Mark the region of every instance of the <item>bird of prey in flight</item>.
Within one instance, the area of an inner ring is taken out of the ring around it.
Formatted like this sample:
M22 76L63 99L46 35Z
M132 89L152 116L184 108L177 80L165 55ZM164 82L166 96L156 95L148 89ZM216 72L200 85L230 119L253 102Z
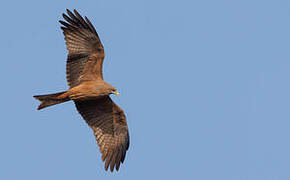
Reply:
M67 91L51 94L34 96L40 103L38 110L57 104L72 100L74 101L76 108L83 118L92 129L96 138L99 147L102 154L102 160L105 161L105 171L109 168L113 172L114 168L118 171L121 163L123 163L129 146L129 135L126 121L126 117L122 109L113 102L109 95L112 94L118 95L119 94L116 88L104 81L102 71L102 66L104 58L104 48L94 27L87 17L83 17L75 10L72 12L67 9L67 15L63 14L64 21L58 21L62 24L61 28L65 37L66 42L66 46L68 50L68 55L66 63L66 76L69 87Z

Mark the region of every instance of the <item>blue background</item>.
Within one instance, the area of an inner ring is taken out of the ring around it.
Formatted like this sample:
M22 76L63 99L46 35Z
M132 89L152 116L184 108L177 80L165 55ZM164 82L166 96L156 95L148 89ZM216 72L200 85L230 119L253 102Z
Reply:
M216 179L227 180L290 180L290 93L290 50L290 0L201 0L197 1L183 0L176 1L164 0L129 0L115 1L101 0L87 1L83 0L19 1L0 1L1 15L0 45L1 53L0 68L1 91L0 156L0 179L103 179L187 179L210 180ZM125 162L117 174L104 171L99 151L92 132L77 112L72 102L59 105L40 111L36 111L38 102L32 98L33 95L57 92L67 89L65 74L65 62L67 53L58 21L66 8L77 8L81 14L88 17L97 29L105 48L104 76L107 81L117 87L121 94L117 97L111 97L126 111L131 138L131 143Z

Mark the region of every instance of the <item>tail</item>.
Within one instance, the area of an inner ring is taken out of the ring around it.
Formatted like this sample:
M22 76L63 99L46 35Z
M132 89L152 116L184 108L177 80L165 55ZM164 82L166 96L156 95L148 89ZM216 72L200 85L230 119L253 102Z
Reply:
M32 96L36 99L40 101L40 105L39 105L37 110L39 110L47 107L50 106L61 103L71 100L67 97L66 98L62 98L58 97L65 93L67 92L65 91L63 92L52 94L42 95Z

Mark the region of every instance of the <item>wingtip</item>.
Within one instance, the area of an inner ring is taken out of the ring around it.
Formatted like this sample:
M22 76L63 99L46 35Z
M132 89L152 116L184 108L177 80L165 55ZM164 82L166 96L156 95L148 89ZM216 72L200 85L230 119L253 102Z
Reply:
M104 167L105 171L108 171L108 166L106 166Z
M118 172L119 171L119 167L116 167L116 171Z
M73 12L76 14L78 14L78 11L75 9L73 9Z

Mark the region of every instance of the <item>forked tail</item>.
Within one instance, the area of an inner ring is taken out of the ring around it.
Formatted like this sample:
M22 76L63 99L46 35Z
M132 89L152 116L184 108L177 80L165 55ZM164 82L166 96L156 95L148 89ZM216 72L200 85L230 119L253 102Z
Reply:
M40 101L40 105L39 105L37 110L39 110L47 107L50 106L61 103L71 100L67 97L63 98L60 98L62 94L64 94L66 91L62 92L53 94L41 95L32 96L36 99Z

